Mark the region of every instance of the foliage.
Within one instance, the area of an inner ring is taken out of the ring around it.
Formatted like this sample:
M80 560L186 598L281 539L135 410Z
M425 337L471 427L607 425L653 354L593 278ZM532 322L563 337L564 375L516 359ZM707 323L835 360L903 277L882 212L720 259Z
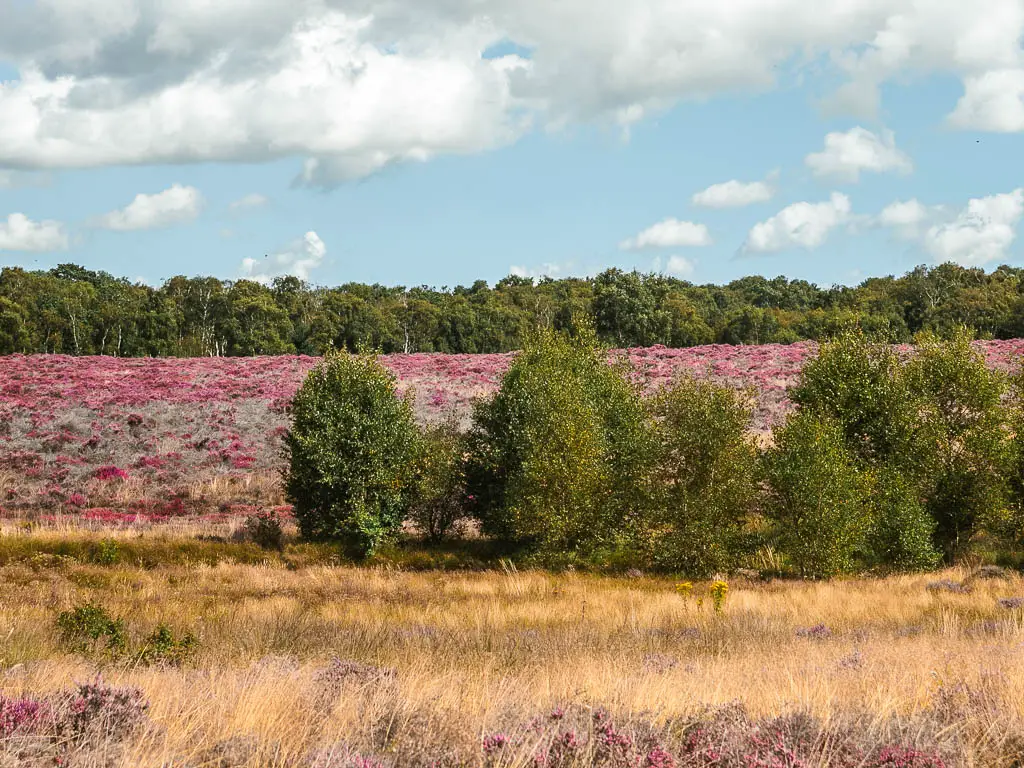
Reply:
M104 651L115 656L124 652L127 644L126 628L123 619L113 619L104 608L93 603L88 603L60 613L56 621L63 642L78 651L85 653L99 650L102 642Z
M869 498L872 510L872 519L869 543L871 558L877 563L903 571L927 570L938 565L942 555L936 550L933 541L936 524L913 483L902 473L886 467L878 472L868 475L867 480L870 484Z
M359 552L368 555L400 529L412 490L412 464L415 457L417 435L410 401L396 396L394 375L381 366L373 355L332 354L309 374L292 402L293 425L286 437L286 449L289 465L285 478L287 499L291 502L303 536L312 539L340 539Z
M889 346L871 341L861 332L846 332L821 346L817 357L803 367L798 385L790 391L790 399L800 407L820 413L836 421L842 429L846 446L861 460L869 464L882 463L907 451L912 441L915 424L915 408L913 391L902 371L901 363L896 352Z
M468 440L467 486L485 531L504 540L536 544L548 552L582 552L611 544L644 509L650 448L648 421L639 393L629 381L622 365L609 365L591 330L583 326L574 338L548 331L534 333L509 368L495 397L477 404Z
M916 415L918 434L913 450L907 457L913 472L923 482L927 508L936 523L935 540L947 563L952 563L966 550L975 534L986 525L997 525L1006 513L1010 497L1009 472L1012 460L1012 449L1005 410L1000 403L1008 385L1005 376L986 367L984 360L971 346L969 331L961 328L946 342L928 333L917 338L917 354L907 365L908 385L921 396Z
M448 418L440 424L428 426L422 429L415 467L414 490L409 509L408 516L429 541L437 542L458 531L466 515L466 484L464 458L465 440L454 414L449 414Z
M263 510L246 518L244 528L246 537L263 549L272 549L282 551L284 543L284 535L280 515L272 510Z
M982 338L1024 337L1024 282L1020 268L1001 266L991 272L949 264L917 268L899 278L869 278L858 286L822 288L801 280L747 276L723 285L697 285L667 276L609 269L590 279L535 280L510 275L491 287L481 279L470 285L443 289L350 283L333 287L312 286L293 276L278 277L268 286L249 280L222 281L215 278L175 276L155 288L68 263L44 272L6 266L0 273L0 354L41 352L78 355L151 356L244 356L282 354L319 355L336 348L356 351L365 345L391 352L481 353L514 350L524 330L537 327L575 332L574 317L593 324L602 343L616 346L789 343L799 339L825 340L843 328L858 328L892 342L908 342L918 330L931 330L945 337L962 324L975 328Z
M845 448L841 426L832 420L809 411L799 411L790 417L775 437L775 445L766 453L765 468L770 490L766 509L777 528L777 534L783 548L803 577L825 577L851 570L855 563L855 556L864 544L870 521L863 479L857 470L853 457Z
M165 663L177 665L185 661L197 650L199 640L191 633L186 633L180 637L176 637L168 626L161 623L144 642L138 656L139 661L144 664Z
M755 511L758 497L757 455L749 435L751 409L746 397L732 389L684 376L658 394L650 405L654 416L657 453L654 463L655 501L646 519L644 548L651 560L660 567L700 576L733 568L745 547L744 526Z

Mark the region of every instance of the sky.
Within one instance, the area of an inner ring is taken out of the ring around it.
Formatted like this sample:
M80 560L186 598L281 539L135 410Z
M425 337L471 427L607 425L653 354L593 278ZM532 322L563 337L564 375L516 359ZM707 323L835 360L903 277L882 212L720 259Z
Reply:
M349 282L449 286L516 275L585 276L612 266L719 284L750 273L845 284L947 261L991 270L1000 264L1024 265L1024 247L1017 236L1024 210L1024 0L716 0L218 0L0 0L0 265L42 269L69 262L153 284L178 274L268 281L287 273L324 286Z

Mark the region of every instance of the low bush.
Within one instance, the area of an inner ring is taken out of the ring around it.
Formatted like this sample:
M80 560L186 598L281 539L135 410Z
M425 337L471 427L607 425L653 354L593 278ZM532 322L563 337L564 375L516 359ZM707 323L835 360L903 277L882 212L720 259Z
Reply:
M122 654L126 650L127 642L126 628L123 619L113 619L106 609L93 603L86 603L58 615L56 622L63 642L74 650L84 653L91 653L101 650L115 656Z
M424 427L419 443L415 465L414 488L407 517L429 541L438 542L453 534L458 533L466 516L467 495L464 458L465 438L459 429L454 415L450 415L443 423Z

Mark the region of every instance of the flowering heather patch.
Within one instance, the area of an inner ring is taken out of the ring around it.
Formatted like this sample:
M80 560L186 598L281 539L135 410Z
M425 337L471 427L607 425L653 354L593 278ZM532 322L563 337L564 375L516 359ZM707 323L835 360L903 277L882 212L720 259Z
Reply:
M281 445L289 424L288 403L318 358L302 356L235 358L158 359L16 355L3 358L0 370L0 499L9 515L68 513L91 507L138 515L126 508L133 499L181 500L188 514L208 513L226 502L273 505L282 503L278 472L283 464ZM755 392L754 430L764 431L779 423L790 407L786 390L796 382L802 365L817 353L814 341L788 345L740 346L719 345L674 349L659 346L615 351L611 356L628 358L639 382L652 392L684 372ZM397 375L400 391L414 390L417 417L424 422L437 422L453 411L466 426L473 399L494 392L514 353L477 355L403 354L386 356L382 361ZM1024 351L1024 340L976 342L994 369L1013 370Z
M48 724L50 716L50 709L47 703L32 697L10 698L0 694L0 739L8 738L12 736L36 732Z
M802 628L798 628L795 633L797 637L809 639L820 640L828 639L832 637L833 633L829 627L822 622L813 626Z

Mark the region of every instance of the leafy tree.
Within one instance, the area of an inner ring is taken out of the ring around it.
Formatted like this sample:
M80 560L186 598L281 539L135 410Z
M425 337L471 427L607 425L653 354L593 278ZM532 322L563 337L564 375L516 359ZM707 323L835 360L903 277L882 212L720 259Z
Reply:
M799 382L789 393L790 399L800 407L825 415L836 422L842 430L846 447L861 460L871 464L884 462L908 450L912 442L916 418L915 394L903 375L900 361L896 353L888 346L870 341L864 334L855 331L844 333L834 340L823 344L817 357L804 365Z
M370 553L400 530L412 491L413 465L417 449L417 432L410 399L397 397L394 376L369 354L333 353L309 373L292 404L293 424L286 438L286 452L289 463L285 478L286 495L294 507L302 536L313 539L341 539L362 554Z
M458 529L466 516L466 484L464 454L465 448L465 438L453 413L441 424L426 426L422 432L415 464L414 488L410 504L409 518L430 541L439 542Z
M804 577L825 577L852 570L858 553L863 550L870 528L871 518L864 479L857 469L854 457L847 451L841 426L827 417L801 409L791 416L775 437L775 444L765 456L765 469L769 487L766 510L774 523L782 550Z
M970 345L971 334L962 327L946 342L929 333L917 337L917 353L907 366L908 384L921 398L915 415L918 425L918 435L912 451L906 458L924 486L927 507L936 523L935 538L946 562L953 563L965 552L975 534L987 524L996 524L1005 515L1010 500L1009 469L1012 461L1012 448L1005 409L1000 404L1008 384L1005 375L987 368L983 356Z
M757 455L749 435L752 408L745 397L731 389L683 376L655 399L651 407L655 417L658 452L655 464L656 500L647 523L648 537L646 547L652 560L662 567L701 576L733 568L744 548L743 527L755 510L758 497Z
M900 570L926 570L939 564L942 555L936 550L933 541L936 525L914 482L903 473L888 466L867 476L872 513L872 521L869 539L871 557L876 563Z
M500 391L474 408L474 422L468 437L467 484L485 531L504 540L534 544L549 552L586 552L613 543L644 507L644 486L650 449L647 421L640 395L627 378L621 365L609 365L591 330L584 328L576 338L545 330L533 333L502 379Z

